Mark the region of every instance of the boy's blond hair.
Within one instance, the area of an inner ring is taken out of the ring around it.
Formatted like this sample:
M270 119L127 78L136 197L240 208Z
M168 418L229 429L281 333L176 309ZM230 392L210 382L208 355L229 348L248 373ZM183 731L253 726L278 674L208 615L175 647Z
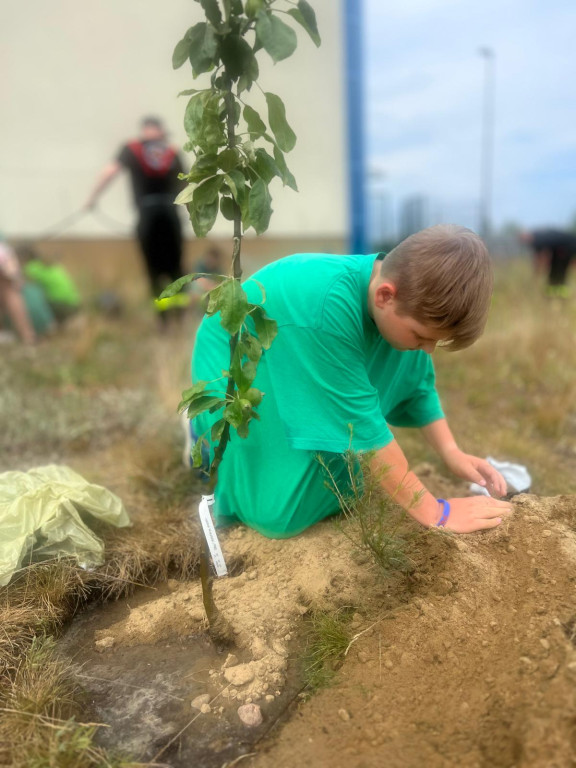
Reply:
M442 224L425 229L408 237L392 250L382 261L381 277L392 281L397 288L398 314L410 316L424 325L451 332L450 336L442 345L452 350L461 349L471 345L482 334L487 318L493 286L492 266L487 249L480 237L470 230L460 226Z

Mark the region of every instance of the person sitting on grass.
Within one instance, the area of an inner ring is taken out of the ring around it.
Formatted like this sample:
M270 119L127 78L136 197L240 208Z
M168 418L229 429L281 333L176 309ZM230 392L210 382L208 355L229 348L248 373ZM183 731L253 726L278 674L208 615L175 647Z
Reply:
M329 465L339 489L346 494L348 475L345 453L350 449L360 454L371 452L370 465L382 488L417 521L427 527L441 526L461 534L495 527L513 511L510 503L497 499L507 493L505 480L487 461L460 450L446 420L436 390L432 354L438 344L452 351L468 347L482 334L488 314L493 281L490 259L482 240L470 230L452 225L437 225L410 236L388 254L354 255L296 254L267 265L244 283L250 302L259 303L264 289L266 313L278 323L278 335L260 361L254 386L266 393L258 409L260 420L251 420L248 438L242 440L233 432L219 471L214 510L218 526L239 521L272 538L290 537L338 511L337 499L328 486L322 463ZM437 500L412 471L388 425L417 428L456 476L486 487L493 495ZM229 366L229 338L216 315L204 318L196 336L192 365L193 380L216 381ZM222 411L201 413L193 422L194 433L210 438L210 427L223 416Z
M58 323L64 323L81 309L81 298L71 276L64 266L52 260L40 255L32 245L24 243L17 247L17 252L24 274L29 281L42 287L51 310Z

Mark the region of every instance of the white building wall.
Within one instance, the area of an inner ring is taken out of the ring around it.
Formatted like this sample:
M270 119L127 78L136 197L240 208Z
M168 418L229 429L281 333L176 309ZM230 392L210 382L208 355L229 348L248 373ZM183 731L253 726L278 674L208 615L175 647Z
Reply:
M137 135L139 118L149 113L163 117L174 143L181 147L186 139L182 126L186 97L176 98L178 91L194 86L189 65L175 72L171 66L172 50L187 28L203 18L200 6L190 0L97 0L91 4L74 0L4 0L0 12L0 91L2 138L0 145L0 230L9 236L40 237L81 208L102 166L114 156L122 142ZM348 228L345 162L342 7L340 0L313 0L323 44L318 50L303 29L297 27L299 46L293 57L274 66L265 51L259 54L262 88L279 94L286 104L287 116L299 139L287 160L300 188L299 195L275 181L272 186L274 214L269 232L270 236L344 236ZM106 237L131 234L134 218L127 178L122 178L106 191L99 206L118 226L89 213L65 231L71 237ZM214 235L228 234L227 222L218 221Z

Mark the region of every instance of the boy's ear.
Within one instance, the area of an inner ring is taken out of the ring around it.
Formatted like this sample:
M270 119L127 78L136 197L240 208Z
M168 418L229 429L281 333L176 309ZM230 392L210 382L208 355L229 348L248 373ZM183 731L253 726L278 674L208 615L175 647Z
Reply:
M396 286L391 281L384 281L377 286L374 295L374 301L377 308L382 308L396 298L397 290Z

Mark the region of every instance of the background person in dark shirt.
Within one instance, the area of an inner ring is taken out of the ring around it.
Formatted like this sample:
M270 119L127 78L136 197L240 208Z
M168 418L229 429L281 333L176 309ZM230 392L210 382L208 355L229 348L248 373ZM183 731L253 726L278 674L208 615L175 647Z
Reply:
M183 170L180 158L176 150L167 143L165 129L157 117L147 117L142 120L139 139L126 143L120 150L115 160L104 167L87 202L87 208L93 208L101 194L122 169L126 169L130 176L138 219L136 232L145 263L152 292L156 298L166 285L182 275L182 230L174 200L183 185L177 176Z
M571 232L553 229L541 229L522 233L520 240L530 247L534 254L534 264L536 272L547 272L547 293L552 296L569 297L570 289L567 283L570 265L576 252L576 236Z

